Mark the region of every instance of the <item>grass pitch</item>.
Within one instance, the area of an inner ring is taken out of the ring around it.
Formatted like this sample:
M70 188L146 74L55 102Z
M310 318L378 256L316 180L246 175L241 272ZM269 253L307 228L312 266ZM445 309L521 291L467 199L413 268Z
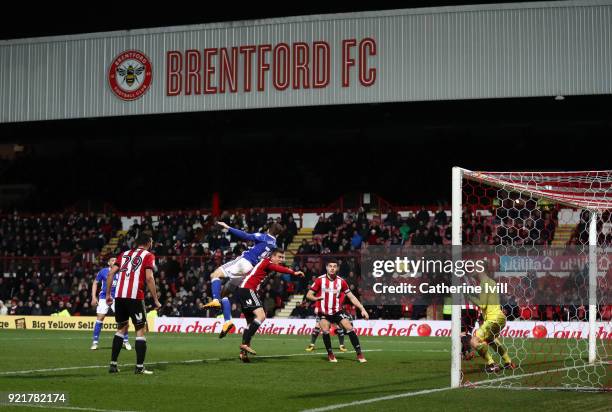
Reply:
M119 361L122 365L120 374L109 375L107 371L112 333L102 333L99 351L90 351L91 333L46 331L4 330L0 332L0 391L69 392L71 410L56 406L58 410L136 411L205 410L213 409L246 411L265 410L283 411L324 410L352 410L471 411L475 410L514 411L523 410L612 411L612 394L563 391L512 390L489 388L449 390L450 338L421 338L365 337L361 339L368 363L359 365L354 354L336 352L338 364L327 363L321 338L314 353L306 353L307 337L257 335L252 342L259 355L249 364L240 363L237 356L240 337L233 334L220 341L216 335L148 334L147 367L156 373L151 376L134 375L135 352L122 351ZM567 356L562 353L567 345L554 341L531 341L520 343L523 368L514 375L525 375L523 384L558 386L567 378ZM482 360L475 360L465 365L466 378L472 382L486 381L490 387L517 381L509 374L485 375L482 371ZM40 410L27 406L5 406L1 410ZM578 370L576 377L603 372L599 370ZM612 374L609 364L605 364L603 371L608 383ZM557 368L561 372L547 373Z

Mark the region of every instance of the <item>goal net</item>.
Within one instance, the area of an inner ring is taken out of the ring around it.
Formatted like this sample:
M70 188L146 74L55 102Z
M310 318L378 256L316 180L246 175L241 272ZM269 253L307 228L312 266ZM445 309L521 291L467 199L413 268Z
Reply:
M469 298L463 307L462 297L455 297L452 316L452 386L585 390L610 390L612 386L612 314L610 249L612 245L612 171L552 172L476 172L454 167L453 172L453 202L452 209L453 245L462 245L462 249L480 247L491 252L487 273L494 281L507 284L507 292L498 294L506 321L499 330L493 329L484 348L498 365L503 366L501 346L505 347L514 365L507 368L486 368L481 345L476 352L466 353L466 344L483 324L483 315L470 309ZM470 330L470 318L475 328Z

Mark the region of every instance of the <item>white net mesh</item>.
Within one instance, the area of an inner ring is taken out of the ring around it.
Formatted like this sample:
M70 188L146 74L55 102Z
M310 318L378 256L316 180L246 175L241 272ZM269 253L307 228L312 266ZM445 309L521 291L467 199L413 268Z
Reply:
M477 173L465 171L463 175L462 196L462 245L493 245L497 259L494 269L495 280L507 282L509 289L501 304L508 323L493 336L505 346L516 368L485 371L485 362L477 352L475 360L462 360L462 384L491 387L582 389L609 390L612 386L612 308L610 296L611 276L609 256L612 239L610 204L612 200L612 172L536 173ZM561 250L568 247L576 253L572 258L561 256L551 266L502 271L502 260L509 256L561 255ZM597 217L597 268L596 281L597 297L589 303L589 265L580 263L589 261L589 224L593 212ZM589 362L589 304L596 302L596 352L594 361ZM487 349L496 363L505 364L493 347ZM481 318L472 334L483 324Z

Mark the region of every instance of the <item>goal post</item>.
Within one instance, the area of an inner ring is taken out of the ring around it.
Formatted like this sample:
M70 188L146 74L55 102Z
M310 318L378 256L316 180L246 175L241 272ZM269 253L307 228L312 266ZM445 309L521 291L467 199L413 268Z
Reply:
M502 370L495 373L482 373L482 360L467 362L462 358L462 315L461 304L454 295L451 319L451 387L472 386L487 386L519 388L609 390L612 386L611 354L612 350L612 303L610 299L610 267L606 266L612 238L612 171L544 172L476 172L458 167L452 167L452 203L451 214L453 259L460 258L461 245L487 245L495 247L497 264L506 259L510 249L519 255L546 253L556 247L560 257L565 247L576 251L578 262L584 262L584 271L575 268L508 273L497 267L497 275L510 281L510 300L502 305L507 317L506 331L499 332L499 338L517 364L516 370ZM537 302L533 297L545 288L573 297L567 304L556 305ZM507 332L517 325L529 325L528 336L516 337ZM558 285L575 286L575 290L557 291Z
M461 384L461 305L457 302L453 300L451 316L451 387L458 388ZM453 248L453 253L456 253L457 246L461 246L462 242L461 225L459 220L454 217L461 216L462 206L462 188L463 170L459 167L453 167L452 172L452 188L451 231L451 240ZM453 255L454 260L461 257Z
M590 215L588 241L589 247L589 291L588 295L589 301L589 318L588 355L589 363L593 364L596 360L596 328L597 306L597 211L591 211Z

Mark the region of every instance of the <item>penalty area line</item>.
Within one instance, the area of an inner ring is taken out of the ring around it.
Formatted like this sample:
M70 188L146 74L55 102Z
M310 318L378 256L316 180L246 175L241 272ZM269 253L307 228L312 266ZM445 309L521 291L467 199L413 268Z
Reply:
M414 392L409 392L392 395L356 401L317 408L309 409L301 411L303 412L321 412L362 405L372 403L383 401L428 394L439 392L447 391L453 389L450 387L443 387L441 388L428 389Z
M480 381L465 385L458 388L446 387L427 389L418 391L401 393L397 394L355 401L315 408L303 410L300 412L322 412L373 403L397 399L429 394L464 388L483 388L481 385L503 382L509 380L518 379L526 377L535 376L551 373L561 372L577 368L575 367L566 367L553 369L503 377ZM496 388L488 388L491 389L507 389L502 387L498 387ZM595 365L583 365L586 366L597 366Z
M523 378L528 377L543 375L550 373L554 373L567 371L573 369L581 369L592 368L605 363L603 362L596 362L598 363L565 367L533 372L515 375L511 375L498 378L490 379L479 381L465 385L463 387L477 387L483 385L494 383L502 382L510 380Z
M4 376L50 372L57 372L74 370L108 368L108 364L104 365L100 365L78 366L29 370L7 371L0 371L0 376ZM148 366L175 364L189 364L207 362L216 362L224 360L231 360L235 358L218 358L196 359L177 361L162 361L147 363L144 364ZM279 358L290 357L326 355L328 352L313 352L309 353L280 354L270 355L255 355L254 359L259 358ZM382 352L384 349L370 349L368 350L363 350L363 352ZM131 364L120 364L117 366L121 367L136 366L130 363ZM355 353L355 351L343 352L347 354Z

